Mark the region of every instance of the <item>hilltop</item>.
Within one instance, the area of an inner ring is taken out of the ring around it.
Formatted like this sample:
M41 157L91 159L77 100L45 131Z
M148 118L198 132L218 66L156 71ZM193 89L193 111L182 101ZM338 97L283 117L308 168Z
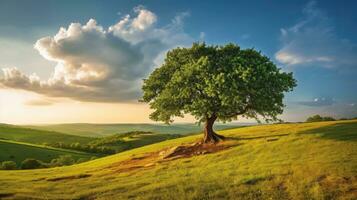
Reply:
M20 126L5 124L0 124L0 139L17 141L36 144L51 143L61 142L65 144L69 144L77 142L83 144L93 141L95 138L80 136L72 135L56 131L38 130L39 129L28 128Z
M59 197L66 199L192 199L320 199L357 199L357 120L343 121L308 123L266 125L232 129L218 132L230 139L215 147L209 146L195 148L196 142L201 136L195 135L170 140L138 148L95 160L72 166L35 170L0 171L0 197L6 198L25 199L33 198L46 199L55 199ZM181 151L177 151L181 147L187 147Z

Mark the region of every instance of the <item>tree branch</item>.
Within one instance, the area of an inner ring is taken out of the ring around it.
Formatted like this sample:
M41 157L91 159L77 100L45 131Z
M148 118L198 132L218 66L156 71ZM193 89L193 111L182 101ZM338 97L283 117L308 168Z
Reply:
M250 105L247 105L244 109L238 112L234 113L230 116L228 117L234 117L240 115L241 115L247 112L251 107Z

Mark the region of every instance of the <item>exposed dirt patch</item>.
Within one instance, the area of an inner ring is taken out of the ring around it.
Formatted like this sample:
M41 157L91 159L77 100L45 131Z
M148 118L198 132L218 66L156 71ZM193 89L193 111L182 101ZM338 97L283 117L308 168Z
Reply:
M185 157L191 157L196 155L200 155L212 153L216 152L232 147L232 144L228 144L228 142L221 142L223 143L214 144L210 144L196 143L185 145L176 146L171 148L165 149L159 152L160 157L162 157L162 159L171 159L169 160Z
M357 176L345 177L335 176L323 175L319 177L316 180L318 184L324 188L331 188L332 191L334 187L335 188L344 188L340 191L334 192L339 195L345 195L347 198L345 199L356 199L357 195ZM353 198L349 198L350 196Z
M13 193L0 193L0 199L5 198L13 197L15 194Z
M226 149L230 148L237 145L237 141L228 140L217 144L209 144L197 143L184 144L177 146L166 148L160 151L147 153L142 155L139 157L135 157L119 162L113 164L106 168L108 168L117 172L128 172L136 169L143 168L148 168L153 167L159 163L167 162L171 160L182 158L186 158L194 156L208 154L217 152Z
M54 181L69 180L77 179L86 178L92 176L91 174L80 174L76 175L67 176L57 177L45 179L48 181Z
M270 177L257 177L244 181L243 183L247 185L254 185L260 182L264 181L268 181L273 179L273 176L268 176Z
M31 181L40 181L45 180L47 179L43 177L41 178L34 179Z
M270 142L271 142L279 140L279 138L269 138L265 141Z
M144 154L139 157L134 157L120 162L114 163L108 167L106 167L113 170L116 172L126 172L141 168L147 167L154 166L156 162L158 159L158 154L155 152L151 152L153 153L148 153Z

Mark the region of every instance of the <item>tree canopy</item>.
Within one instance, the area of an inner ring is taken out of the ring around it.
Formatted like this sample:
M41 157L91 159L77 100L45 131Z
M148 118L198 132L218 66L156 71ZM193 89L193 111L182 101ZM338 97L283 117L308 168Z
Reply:
M254 49L241 49L238 45L230 44L219 46L210 46L203 43L195 43L189 48L176 48L168 52L163 64L152 72L148 78L144 80L143 89L144 93L141 101L148 102L154 111L149 117L153 120L169 123L173 122L173 117L182 117L186 114L192 114L198 121L207 123L209 120L230 121L240 116L248 118L271 120L277 120L277 116L283 112L284 105L283 102L284 92L289 92L296 86L296 82L293 77L292 73L282 72L270 59Z
M333 119L335 118L329 116L323 117L319 115L313 115L315 116L308 117L306 121L307 122L313 122L328 121L334 121L337 119Z

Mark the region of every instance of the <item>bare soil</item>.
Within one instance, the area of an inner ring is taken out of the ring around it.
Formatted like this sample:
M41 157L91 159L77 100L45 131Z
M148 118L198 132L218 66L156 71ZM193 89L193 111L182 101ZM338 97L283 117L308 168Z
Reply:
M138 169L143 168L147 168L152 167L160 163L161 163L177 159L213 153L227 149L237 145L237 141L231 141L227 140L219 143L213 144L209 143L207 144L199 142L187 144L182 144L178 146L170 147L159 151L142 154L142 155L112 164L108 168L117 172L129 172Z

